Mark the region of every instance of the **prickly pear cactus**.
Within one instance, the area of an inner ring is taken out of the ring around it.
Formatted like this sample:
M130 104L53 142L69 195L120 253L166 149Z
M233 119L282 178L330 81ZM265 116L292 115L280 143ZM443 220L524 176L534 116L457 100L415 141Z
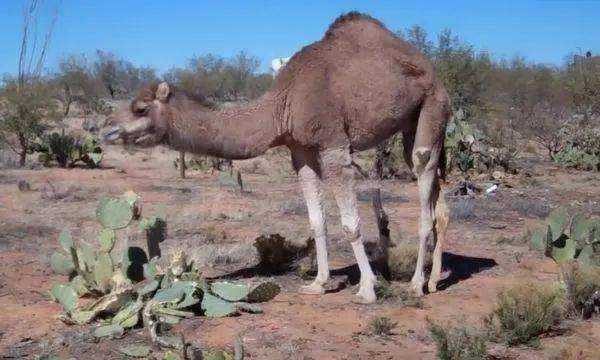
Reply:
M240 301L246 298L249 293L249 286L242 284L235 284L227 282L216 282L211 284L211 288L212 292L216 295L227 301Z
M53 299L61 304L65 310L65 311L70 312L74 311L76 309L77 305L78 296L76 292L71 286L63 284L57 284L53 286L50 293Z
M247 301L252 303L263 302L269 301L276 297L280 292L280 286L273 282L265 282L260 284L251 290L246 297Z
M124 199L109 198L105 198L100 200L100 205L97 210L96 215L103 227L114 230L121 229L128 226L133 218L133 208L128 201Z
M215 282L209 285L202 277L200 272L181 249L174 251L168 263L157 257L149 259L147 253L139 247L127 247L121 258L114 255L117 238L117 230L129 225L134 217L134 208L139 205L139 197L134 193L127 193L122 198L102 200L97 210L98 219L103 227L98 236L98 247L82 241L76 244L67 232L61 233L59 240L60 250L51 255L50 262L53 270L71 276L69 283L55 285L50 292L51 297L61 304L65 312L59 318L69 324L88 324L101 317L100 325L92 331L95 337L121 337L129 329L142 323L148 329L151 340L158 346L185 350L185 340L162 335L163 324L178 324L182 319L194 316L201 308L206 316L215 317L227 316L243 312L258 313L263 311L256 303L270 300L280 292L279 285L267 281L254 287L228 282ZM141 219L140 231L155 229L160 220L165 225L163 218L155 217L151 220ZM77 299L82 296L98 297L94 300L80 307ZM142 352L147 353L145 347ZM236 350L236 354L243 353Z
M582 263L587 265L600 264L600 235L600 222L595 219L588 219L582 214L577 214L570 216L567 210L563 208L558 208L549 215L542 229L535 230L532 235L530 244L532 249L543 251L558 263L561 264L575 259Z

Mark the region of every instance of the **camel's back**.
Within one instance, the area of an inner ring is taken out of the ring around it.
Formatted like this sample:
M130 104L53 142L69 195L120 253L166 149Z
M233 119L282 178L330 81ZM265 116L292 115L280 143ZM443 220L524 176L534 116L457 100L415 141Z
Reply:
M361 138L364 143L355 145L358 149L372 146L378 140L363 135L367 133L393 134L404 127L416 126L415 111L435 82L433 67L429 61L411 45L394 35L378 21L366 15L353 12L339 17L329 28L321 40L305 47L293 56L277 77L273 89L274 93L284 93L292 108L294 127L299 136L305 134L316 142L335 137L342 126L354 138Z

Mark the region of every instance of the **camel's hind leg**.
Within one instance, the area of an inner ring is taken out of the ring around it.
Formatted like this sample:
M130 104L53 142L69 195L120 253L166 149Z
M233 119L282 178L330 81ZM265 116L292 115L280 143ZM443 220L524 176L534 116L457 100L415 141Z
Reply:
M436 237L435 242L435 247L432 258L433 262L428 284L428 291L432 293L437 291L437 285L440 279L442 264L442 257L443 247L445 240L446 232L449 220L449 215L446 203L444 198L444 194L440 192L435 209L435 233Z
M430 288L435 288L441 269L442 241L438 241L436 218L443 205L438 201L440 193L439 176L439 169L442 153L445 124L447 114L446 103L432 96L425 103L422 108L415 136L412 154L413 170L417 177L418 182L420 205L419 245L417 262L415 272L411 281L414 292L419 296L423 294L425 257L427 249L427 242L431 235L436 246L434 253L434 268L432 272L433 279L430 283ZM441 222L448 222L444 216ZM439 203L440 209L436 210Z

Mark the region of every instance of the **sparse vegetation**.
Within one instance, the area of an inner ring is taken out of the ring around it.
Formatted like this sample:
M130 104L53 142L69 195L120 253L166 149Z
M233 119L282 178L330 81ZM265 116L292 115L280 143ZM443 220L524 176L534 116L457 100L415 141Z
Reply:
M370 321L369 326L371 334L378 336L385 337L393 335L393 330L397 327L397 323L392 321L390 318L383 316L377 316Z
M487 358L487 349L485 336L475 329L464 326L452 326L449 324L438 324L428 319L428 326L429 332L436 345L437 351L437 355L440 360L481 360Z
M493 337L503 341L510 346L524 344L536 346L540 335L546 334L559 324L565 314L564 303L564 291L555 284L520 283L499 293L495 310L486 321L488 329Z
M83 162L88 168L95 168L99 167L103 157L102 149L98 138L90 134L79 136L74 136L69 134L53 132L44 136L41 144L36 144L34 148L39 154L38 158L42 164L49 166L53 160L62 168L73 167L79 162Z
M418 256L418 245L413 243L403 242L389 249L388 266L390 273L391 280L409 281L413 276ZM431 266L432 259L430 254L428 254L425 260L426 268L430 268Z
M576 263L571 263L563 267L561 273L565 286L568 311L574 316L586 319L596 315L600 314L600 267L596 266L587 266Z
M475 199L466 197L468 198L460 198L455 201L451 202L451 210L450 212L451 220L460 222L463 221L471 221L477 218L475 211Z

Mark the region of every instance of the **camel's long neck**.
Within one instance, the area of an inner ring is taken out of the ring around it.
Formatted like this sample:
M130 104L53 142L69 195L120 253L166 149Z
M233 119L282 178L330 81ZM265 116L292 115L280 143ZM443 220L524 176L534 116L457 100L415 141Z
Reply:
M168 132L168 144L178 150L230 159L246 159L255 157L262 154L271 147L279 145L277 141L279 134L274 117L273 101L263 100L256 105L220 110L213 110L184 107L184 110L172 111L172 122Z

